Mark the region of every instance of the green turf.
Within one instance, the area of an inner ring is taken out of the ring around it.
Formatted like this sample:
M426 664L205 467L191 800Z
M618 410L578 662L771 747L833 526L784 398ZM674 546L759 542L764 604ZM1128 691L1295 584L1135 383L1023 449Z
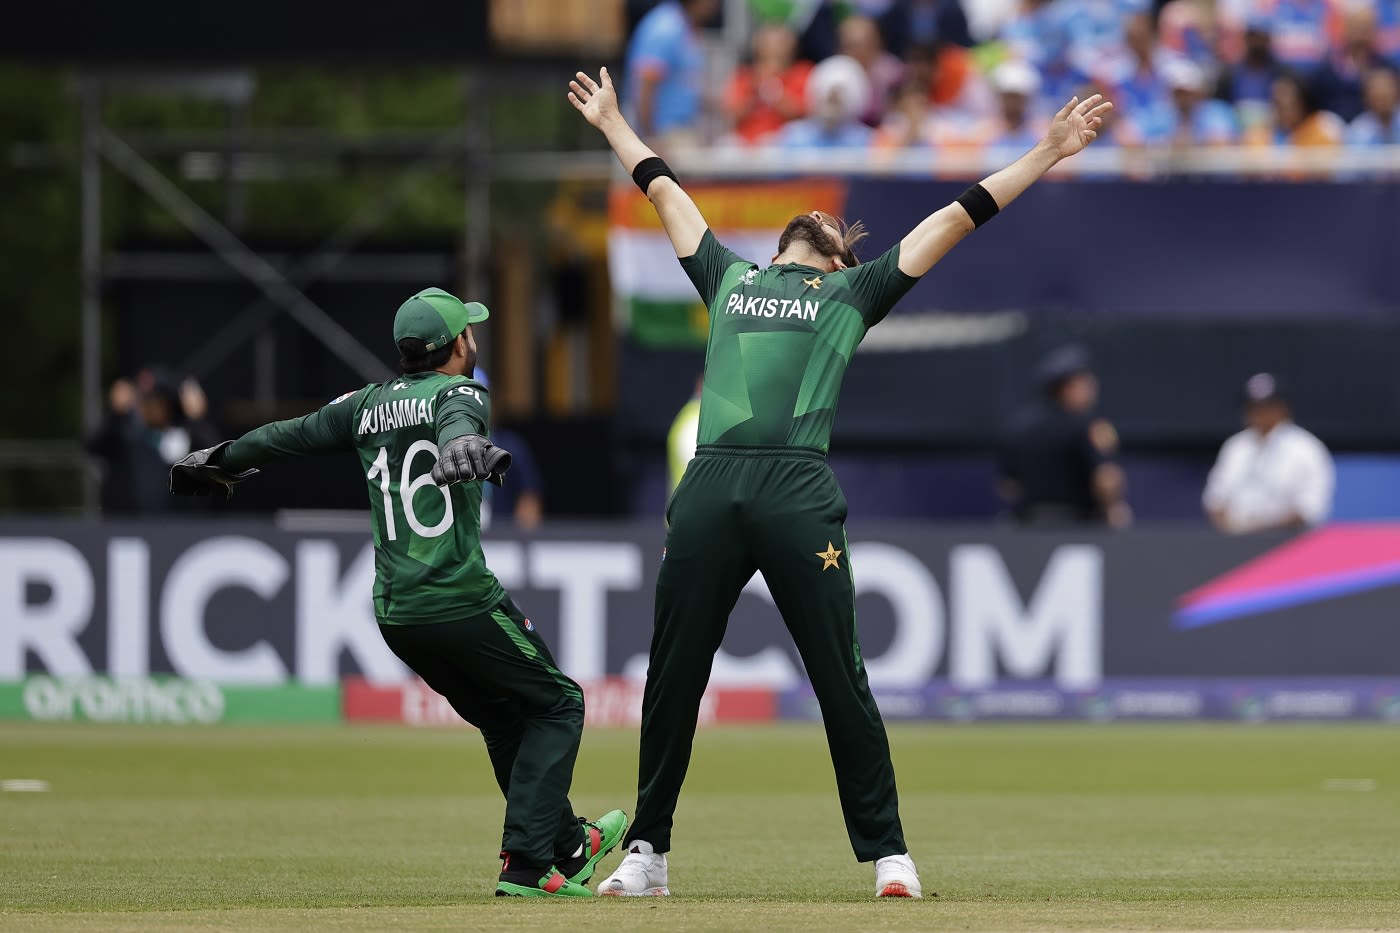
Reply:
M874 902L872 869L855 863L846 844L822 733L815 725L704 730L678 816L671 872L672 898L554 902L498 901L492 897L502 807L479 738L467 731L334 727L121 727L0 724L0 779L45 779L49 793L0 793L0 929L615 929L622 926L712 930L1091 929L1371 929L1400 927L1400 733L1393 726L1169 725L904 726L892 728L906 831L928 895L923 902ZM633 805L635 732L597 729L586 735L575 783L575 804L586 813ZM1370 779L1372 790L1323 789L1328 779Z

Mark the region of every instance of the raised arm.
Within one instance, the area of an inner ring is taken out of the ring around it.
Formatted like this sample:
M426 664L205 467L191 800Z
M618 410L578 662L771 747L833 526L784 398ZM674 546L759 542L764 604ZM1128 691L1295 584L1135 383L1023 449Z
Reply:
M930 215L905 237L900 244L899 269L907 275L918 277L926 273L981 222L1008 205L1059 161L1079 152L1095 139L1103 117L1114 106L1099 95L1095 95L1081 102L1075 97L1057 114L1046 136L1027 153L1009 166L983 180L979 186L994 203L978 206L976 186L960 199ZM969 197L973 198L970 208L964 204ZM979 219L973 213L984 213Z
M578 72L570 85L569 100L590 124L602 132L625 170L630 176L642 160L656 157L656 153L642 141L629 125L618 108L616 93L607 69L602 68L597 82L583 72ZM673 178L663 176L652 179L646 191L679 258L695 255L708 225L693 201Z

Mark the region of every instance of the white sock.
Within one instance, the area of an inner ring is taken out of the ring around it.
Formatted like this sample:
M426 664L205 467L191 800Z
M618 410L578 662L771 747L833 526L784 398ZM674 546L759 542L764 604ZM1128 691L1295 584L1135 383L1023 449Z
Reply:
M651 843L639 839L633 841L630 845L628 851L632 853L650 855L654 855L654 849Z

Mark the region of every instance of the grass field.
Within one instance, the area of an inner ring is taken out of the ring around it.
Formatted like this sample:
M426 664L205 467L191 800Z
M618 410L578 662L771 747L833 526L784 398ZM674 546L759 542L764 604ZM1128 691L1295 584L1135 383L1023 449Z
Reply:
M613 929L632 926L670 930L1375 929L1400 927L1400 731L1388 726L1172 725L903 726L892 728L906 831L926 889L922 902L875 902L871 867L853 862L844 834L820 727L795 725L702 731L678 818L669 898L550 903L492 898L502 807L477 736L465 731L346 727L107 727L0 724L0 779L40 779L50 784L48 793L0 793L0 929ZM586 735L575 783L574 803L584 812L634 805L635 732L596 730Z

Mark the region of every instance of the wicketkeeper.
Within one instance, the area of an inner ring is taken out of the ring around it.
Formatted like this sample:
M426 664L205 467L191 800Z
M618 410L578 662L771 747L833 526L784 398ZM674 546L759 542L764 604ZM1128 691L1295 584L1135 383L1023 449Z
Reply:
M307 416L268 424L238 438L189 455L171 469L170 491L177 495L228 495L263 464L284 457L351 451L358 453L372 512L376 562L373 600L381 634L392 651L482 733L506 807L497 895L591 897L587 883L599 862L620 841L628 822L622 810L612 810L592 823L576 817L567 797L584 722L583 695L578 685L559 670L541 636L486 566L480 540L482 481L500 483L512 456L488 440L489 398L486 387L469 378L478 356L472 326L488 319L488 309L478 302L465 303L439 288L427 288L402 303L394 319L394 337L401 356L402 376L346 394Z

